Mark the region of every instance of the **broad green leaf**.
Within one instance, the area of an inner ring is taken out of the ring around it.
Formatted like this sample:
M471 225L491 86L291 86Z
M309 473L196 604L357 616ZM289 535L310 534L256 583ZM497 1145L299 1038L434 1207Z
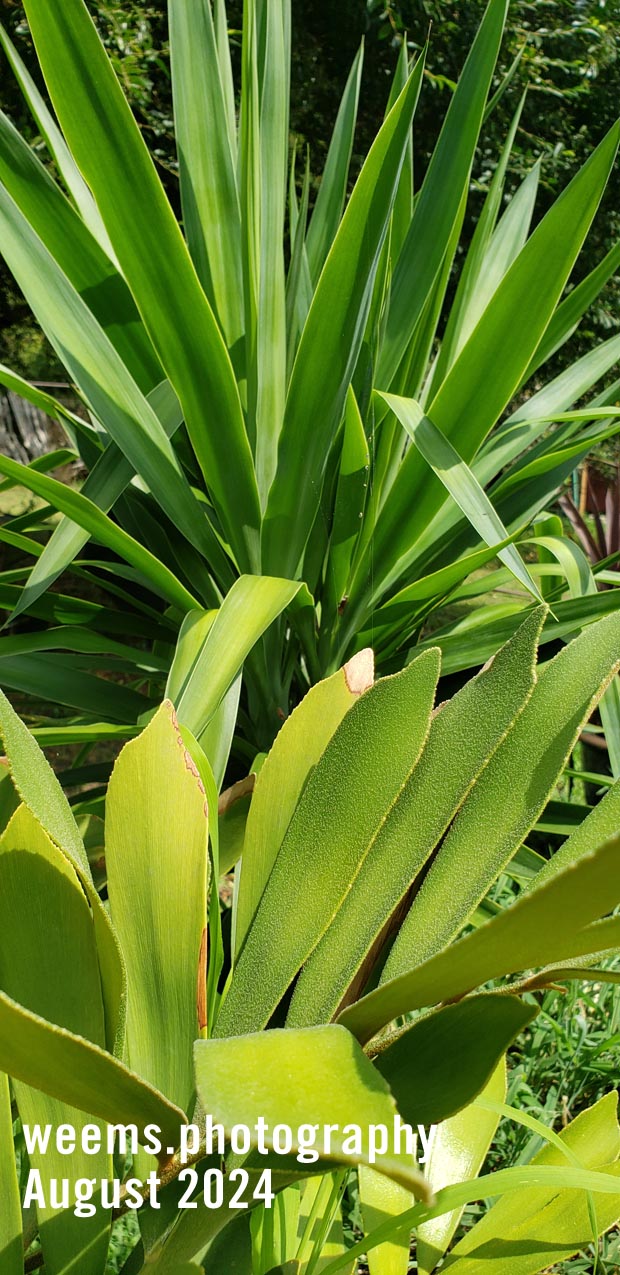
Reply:
M53 104L74 157L93 194L122 269L166 373L179 397L195 452L242 569L257 565L258 498L239 396L227 350L146 147L83 0L69 0L60 8L50 9L44 0L28 0L26 14ZM220 448L221 430L226 431L226 449Z
M155 592L180 609L182 614L198 606L197 601L174 576L167 566L161 562L147 549L115 523L84 495L68 486L18 463L5 456L0 456L0 471L47 500L101 543L115 551L144 575Z
M50 1022L101 1047L105 1045L105 1023L93 917L74 868L48 837L27 807L22 805L15 813L0 840L0 975L3 1009L7 1000ZM13 1086L21 1122L30 1126L71 1124L77 1130L78 1144L70 1162L51 1145L46 1154L35 1148L30 1153L30 1168L38 1170L47 1193L52 1179L66 1177L73 1183L82 1176L106 1177L110 1168L105 1146L96 1155L87 1155L78 1143L86 1119L75 1108L30 1087L14 1064L14 1055L25 1047L19 1030L0 1046L0 1067L13 1076ZM41 1241L51 1275L58 1275L85 1250L92 1246L91 1258L96 1270L104 1263L110 1222L99 1208L93 1218L79 1220L68 1209L59 1221L62 1210L49 1205L38 1210ZM45 1056L35 1055L29 1067L45 1070Z
M109 1049L119 1053L123 1042L126 988L123 957L107 911L94 887L89 862L74 816L58 781L36 741L13 709L4 693L0 690L0 731L12 779L19 796L43 830L68 858L77 871L91 906L96 934L106 1026L106 1042Z
M379 682L362 694L340 723L310 775L283 840L241 952L217 1024L218 1035L238 1035L265 1025L290 983L333 920L363 862L372 849L379 830L419 758L427 736L439 668L437 657L429 652L429 658L412 663L404 672ZM256 968L263 969L260 981L256 980Z
M563 1262L592 1241L586 1194L533 1188L523 1190L517 1198L508 1196L496 1202L486 1215L460 1240L448 1258L445 1267L459 1275L475 1275L482 1260L491 1275L531 1275L557 1262ZM576 1118L560 1135L560 1139L586 1169L602 1169L620 1176L620 1168L616 1163L620 1149L620 1137L616 1115L617 1094L611 1093ZM608 1229L620 1216L620 1181L617 1195L598 1197L596 1205L599 1234ZM533 1167L563 1164L562 1152L555 1145L547 1145L532 1161Z
M26 1009L3 992L0 996L0 1054L10 1072L25 1085L49 1095L56 1104L54 1111L58 1117L58 1104L62 1103L111 1124L135 1124L141 1136L148 1125L157 1124L165 1141L162 1159L168 1160L167 1145L178 1145L180 1127L186 1120L185 1114L163 1095L109 1053L84 1038L54 1024Z
M378 370L378 385L385 390L390 388L422 314L434 282L440 270L468 184L486 99L499 50L507 11L505 0L491 0L454 93L421 190L416 201L413 218L393 275L386 332Z
M191 1051L194 1040L206 1026L206 938L208 873L208 822L204 789L192 761L183 744L171 704L166 701L140 736L126 745L114 766L106 802L106 863L111 915L125 955L128 986L127 1053L130 1066L184 1111L189 1111L194 1091Z
M530 891L492 920L412 970L384 984L344 1011L338 1019L364 1043L373 1037L379 1029L401 1015L426 1006L461 997L482 984L506 974L597 951L605 951L619 942L620 926L616 919L590 924L613 909L620 895L620 868L617 839L608 842L537 889Z
M374 1061L393 1093L403 1119L413 1126L428 1127L448 1119L467 1106L484 1088L503 1055L516 1037L538 1013L537 1007L523 1003L519 998L498 993L468 997L454 1005L445 1006L422 1018L398 1034L391 1044L389 1038L381 1044Z
M544 613L540 608L532 614L513 639L482 672L433 715L428 738L416 768L378 832L373 847L328 930L308 960L297 983L289 1012L289 1023L297 1025L332 1017L364 964L364 960L417 875L441 840L471 787L529 697L533 688L536 643ZM379 723L373 747L384 749L383 739Z
M288 575L295 575L316 514L316 492L320 489L330 447L341 418L348 389L361 346L375 278L388 225L411 122L420 89L422 66L421 58L376 138L350 199L315 292L292 371L278 453L278 467L269 497L262 536L264 569Z
M236 884L235 951L240 952L289 824L309 775L320 760L337 727L361 694L368 690L373 681L373 654L367 650L354 657L345 667L312 688L283 725L262 768L252 797L244 839L241 871Z
M495 1113L470 1105L431 1131L431 1151L425 1170L434 1190L438 1192L452 1184L465 1181L477 1175L482 1167L500 1120ZM458 1226L462 1213L462 1208L420 1225L416 1233L416 1257L420 1275L429 1275L444 1254ZM482 1094L498 1102L504 1101L506 1093L506 1063L502 1060L485 1086Z
M526 378L535 372L570 337L585 313L597 299L606 283L616 272L620 263L620 241L614 245L600 262L587 276L574 286L558 307L550 323L527 371Z
M339 226L346 197L348 176L356 123L363 63L363 45L361 45L353 62L340 104L306 240L307 255L312 281L315 286Z
M23 1252L22 1219L19 1184L16 1167L13 1140L13 1121L11 1107L11 1099L8 1076L0 1072L0 1178L3 1188L3 1209L0 1218L0 1261L2 1265L3 1275L23 1275Z
M538 680L527 705L488 764L455 819L418 892L385 966L383 980L393 978L440 950L464 924L539 817L583 727L609 681L620 666L620 617L612 616L588 628L539 671ZM455 878L462 883L456 899L453 886Z
M400 1184L377 1173L372 1169L362 1165L358 1169L360 1204L365 1231L371 1231L389 1216L397 1216L412 1206L413 1200L411 1193ZM410 1247L410 1236L406 1235L376 1247L368 1256L368 1266L370 1275L406 1275L409 1269Z
M240 1037L196 1042L194 1050L198 1093L207 1114L211 1114L229 1132L239 1121L253 1128L261 1115L269 1126L264 1144L271 1147L273 1126L285 1122L293 1131L292 1153L299 1152L299 1126L319 1125L319 1133L327 1122L339 1127L332 1133L331 1150L321 1147L321 1159L345 1165L370 1164L370 1126L381 1122L393 1128L396 1106L388 1088L351 1035L335 1025L298 1031L277 1030ZM394 1147L376 1159L375 1168L425 1200L429 1198L426 1181L405 1153L396 1154ZM352 1122L360 1127L362 1135L357 1149L348 1146L344 1127ZM283 1085L284 1073L290 1082Z
M171 674L177 686L175 702L180 722L199 738L242 668L247 655L272 622L289 606L304 586L292 581L268 577L242 576L235 583L224 600L191 666L181 682L174 661Z
M396 415L423 458L432 469L485 543L490 547L508 538L508 533L474 474L445 436L414 400L403 399L393 395L381 395ZM509 545L498 552L498 556L509 568L515 577L539 602L543 600L516 547Z
M227 103L224 96L215 29L209 0L201 0L195 5L183 0L169 5L170 44L174 110L184 228L196 269L230 348L243 332L243 298L241 264L241 223L235 164L227 122Z

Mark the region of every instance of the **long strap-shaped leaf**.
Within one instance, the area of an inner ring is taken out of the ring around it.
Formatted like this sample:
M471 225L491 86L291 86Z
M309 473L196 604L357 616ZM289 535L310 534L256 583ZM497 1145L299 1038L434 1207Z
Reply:
M332 923L301 972L293 996L288 1020L293 1026L332 1018L378 937L413 880L433 852L476 779L528 701L534 684L536 647L544 612L538 607L494 661L434 715L426 745L417 766L394 807L382 823L373 846ZM380 725L375 747L382 748Z
M364 1043L369 1040L388 1022L415 1009L458 998L488 981L513 972L610 948L620 942L620 922L618 918L593 924L615 906L620 898L620 864L619 845L617 837L557 875L554 879L525 895L494 919L413 970L387 982L342 1013L339 1020Z
M128 562L134 566L148 579L155 591L179 608L183 614L199 605L197 601L173 575L171 571L140 544L120 528L86 497L54 479L38 473L6 457L0 456L0 472L15 479L50 503L102 543L117 552Z
M294 576L316 514L317 494L320 490L330 446L344 409L346 395L362 343L376 272L389 222L411 124L420 89L423 66L420 58L407 84L382 127L359 176L318 284L302 335L291 378L278 454L278 468L269 496L263 532L264 568Z
M8 1076L0 1072L0 1179L3 1185L3 1208L0 1217L0 1251L5 1275L23 1275L23 1256L22 1219L19 1184L16 1167L13 1142L13 1120Z
M549 322L595 214L615 159L620 133L620 124L613 127L534 231L503 280L441 387L426 409L429 416L457 449L462 459L469 464L514 393ZM401 560L403 568L412 560L416 541L444 501L440 480L431 478L415 450L408 451L378 519L372 546L373 573L377 583ZM368 595L370 549L358 572L356 592Z
M485 104L499 49L507 11L507 0L491 0L455 92L417 202L412 221L393 276L386 332L377 374L377 384L383 389L389 389L420 318L445 255L468 183Z
M83 0L68 0L60 6L49 6L45 0L28 0L26 10L36 48L55 109L76 161L93 192L117 256L166 373L177 391L199 462L242 568L258 566L258 501L251 457L237 387L227 350L142 137L124 97Z
M389 811L398 801L403 785L416 766L427 736L440 663L431 651L427 660L415 661L402 673L377 683L359 698L339 725L310 776L283 841L237 963L216 1027L217 1035L238 1034L262 1027L342 904Z
M0 179L33 229L94 314L142 390L146 392L161 379L161 370L126 283L53 180L44 166L4 114L0 112Z
M480 778L445 839L418 893L386 964L384 979L394 977L439 950L463 925L538 818L582 728L620 664L620 617L612 616L587 629L543 668L529 703ZM457 901L453 887L455 878L462 882Z

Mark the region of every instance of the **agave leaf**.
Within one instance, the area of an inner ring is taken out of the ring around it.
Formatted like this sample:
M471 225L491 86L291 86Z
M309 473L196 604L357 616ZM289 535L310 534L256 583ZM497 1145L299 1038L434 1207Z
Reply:
M229 348L242 336L244 324L241 261L241 220L234 155L227 121L228 105L224 93L215 26L209 0L194 4L183 1L169 5L170 41L174 109L184 227L192 257L204 289L218 318Z
M489 4L452 99L421 190L418 196L409 230L393 275L385 339L377 372L380 389L390 390L402 359L407 350L445 256L468 184L485 103L498 53L507 11L505 0L492 0Z
M312 282L315 286L338 229L346 197L348 176L356 124L362 71L364 49L362 44L354 59L341 100L306 240L307 256Z
M348 389L360 351L376 273L388 225L409 130L421 85L422 63L420 58L404 90L384 123L369 154L350 199L315 292L298 349L289 386L278 455L278 468L269 496L262 536L264 569L294 576L316 515L315 491L321 487L330 446L341 418Z

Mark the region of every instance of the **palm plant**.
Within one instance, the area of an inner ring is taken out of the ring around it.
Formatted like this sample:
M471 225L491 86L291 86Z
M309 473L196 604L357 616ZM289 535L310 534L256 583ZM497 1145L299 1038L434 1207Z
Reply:
M21 1275L43 1264L47 1275L103 1272L113 1216L100 1184L114 1178L120 1186L115 1219L137 1207L140 1227L124 1271L170 1275L205 1269L215 1275L351 1271L358 1255L369 1252L374 1275L408 1271L410 1230L416 1232L418 1270L431 1271L451 1244L465 1203L496 1196L499 1202L457 1243L447 1263L466 1275L482 1260L495 1273L535 1272L595 1240L620 1215L620 1134L611 1093L558 1136L526 1114L505 1107L505 1049L539 1012L532 991L572 979L619 979L598 957L620 949L617 784L548 862L523 845L581 729L619 665L620 616L606 616L537 670L537 644L546 613L539 607L486 667L447 702L433 709L441 652L426 650L395 676L373 681L372 653L366 650L312 689L283 726L255 782L220 799L207 757L168 701L119 755L108 791L104 826L84 805L75 818L47 761L6 698L0 694L0 730L10 767L0 842L0 1168L3 1199L0 1248L3 1275ZM540 1132L548 1144L533 1163L477 1178L500 1118L509 1116ZM371 1127L393 1123L397 1113L412 1126L435 1126L425 1174L405 1147L371 1153ZM261 1117L269 1129L332 1126L333 1141L310 1166L295 1158L302 1134L282 1157L270 1132L262 1151L255 1132ZM359 1181L366 1238L346 1249L339 1219L343 1187L353 1171ZM105 1124L137 1129L131 1168L119 1145L113 1166ZM488 892L502 871L526 883L508 907L495 907ZM199 1130L207 1116L223 1127L227 1145L212 1153L203 1137L183 1132L189 1118ZM12 1123L17 1115L23 1128L19 1166L30 1209L22 1216ZM236 864L233 912L220 906L217 883ZM242 1155L234 1146L234 1125L255 1130ZM69 1126L77 1133L72 1155L54 1137ZM152 1207L147 1184L152 1171L160 1178L159 1207ZM243 810L235 849L227 823L238 806ZM53 1183L65 1180L67 1197L53 1204ZM364 1131L356 1146L348 1144L344 1125ZM46 1149L32 1135L32 1129L53 1130ZM242 1180L246 1212L231 1206Z
M254 746L268 746L292 701L371 640L382 668L401 667L430 615L470 576L498 554L519 591L515 606L489 613L489 644L498 618L516 628L522 608L538 598L544 566L529 568L516 541L592 445L617 430L613 387L572 411L619 359L620 337L611 338L545 384L544 366L576 326L620 261L618 244L569 294L563 296L615 159L619 131L615 127L530 234L539 173L535 167L502 213L504 183L520 112L516 114L468 251L459 255L460 234L481 123L503 86L489 100L508 4L491 0L450 105L428 170L417 190L413 184L412 124L424 74L424 54L411 68L403 45L384 122L347 199L362 59L361 49L346 86L313 213L308 166L298 186L295 156L289 165L290 0L247 0L244 14L241 92L237 111L224 1L170 4L170 34L182 225L178 223L83 1L26 0L25 7L55 119L4 33L1 40L55 164L51 172L4 117L0 118L0 217L5 258L85 404L77 416L3 367L1 380L61 420L87 475L80 492L50 478L58 453L25 468L0 458L7 485L24 484L39 498L36 511L4 523L0 535L19 557L0 582L0 603L14 619L26 612L40 624L0 641L0 679L4 685L72 709L71 739L89 740L95 723L135 731L138 718L161 696L179 635L191 628L194 658L221 601L241 574L304 584L247 661L243 730ZM561 636L618 605L616 589L567 603L560 586L546 636ZM476 666L479 645L459 635L460 668ZM253 646L266 625L245 615ZM68 571L69 595L49 590ZM453 301L448 286L457 261L459 278Z

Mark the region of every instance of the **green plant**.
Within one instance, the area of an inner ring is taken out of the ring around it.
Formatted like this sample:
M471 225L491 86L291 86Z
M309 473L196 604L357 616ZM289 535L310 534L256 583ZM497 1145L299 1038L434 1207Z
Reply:
M618 429L613 387L572 416L570 411L618 360L620 338L612 337L542 388L540 369L571 332L618 264L618 245L562 300L614 162L619 130L614 127L530 235L539 170L535 165L501 217L503 184L520 113L516 114L452 301L450 288L476 147L504 26L506 0L490 0L421 186L414 196L411 127L423 76L424 55L410 68L402 49L386 116L349 199L345 200L360 81L361 52L351 71L312 216L307 170L300 193L288 157L289 6L287 0L248 0L244 16L241 97L237 122L224 3L171 5L170 38L183 220L183 235L82 0L54 7L28 0L25 9L60 129L4 36L3 45L57 166L58 184L5 118L0 123L0 214L5 258L84 401L87 420L72 414L4 368L2 380L62 420L88 473L81 491L69 491L44 472L55 460L23 469L0 457L0 473L36 492L47 507L0 529L18 559L0 583L4 609L46 622L35 633L15 631L0 649L0 681L78 711L71 736L101 720L131 726L161 695L183 618L217 606L240 572L305 582L294 612L275 624L246 662L242 732L254 747L268 747L282 718L307 687L371 641L382 669L401 666L429 617L464 579L498 554L521 589L511 627L538 584L514 541L594 443ZM581 624L617 606L616 590L578 599L571 614ZM49 587L68 570L81 591L97 587L103 606L60 598ZM562 602L548 622L548 637L561 636ZM461 669L477 663L461 635ZM126 684L107 692L118 672Z
M479 1241L494 1271L532 1270L548 1265L549 1253L579 1250L620 1214L615 1096L605 1097L558 1137L527 1113L505 1107L504 1051L538 1011L526 993L578 978L617 981L613 968L593 969L598 956L620 949L617 783L547 863L524 847L582 728L619 665L620 616L606 616L537 669L536 656L544 606L526 620L485 669L433 712L441 652L424 651L397 675L373 681L372 653L361 651L344 668L315 685L284 725L255 779L219 799L208 761L182 713L169 701L119 754L106 797L104 829L86 802L76 809L77 820L29 730L0 695L0 727L11 773L2 781L3 834L0 839L0 1142L5 1208L0 1221L5 1275L22 1275L24 1248L36 1241L37 1225L22 1224L7 1074L22 1127L135 1123L143 1142L150 1123L162 1130L160 1208L139 1208L140 1238L127 1259L126 1272L350 1270L355 1257L368 1251L375 1275L407 1267L410 1230L417 1234L419 1270L430 1270L452 1242L465 1203L501 1197L448 1258L465 1275ZM222 1160L192 1144L197 1209L181 1210L183 1125L211 1115L232 1140L233 1125L337 1125L330 1153L311 1166L246 1145L242 1166L229 1147L225 1159L229 1175L236 1166L248 1173L249 1223L227 1207L237 1183L223 1178L225 1197L217 1208L201 1206L202 1173L211 1181ZM68 1269L103 1271L111 1223L111 1209L76 1219L71 1206L50 1211L38 1201L40 1246L27 1253L28 1270L44 1262L47 1275ZM51 1178L66 1178L71 1201L78 1179L109 1180L113 1166L106 1148L70 1156L18 1141L22 1176L35 1172L47 1201ZM550 1145L529 1165L478 1175L500 1117L506 1113L540 1132ZM392 1121L396 1110L411 1126L436 1126L427 1177L408 1153L385 1148L373 1163L369 1126ZM345 1249L337 1217L346 1177L358 1167L365 1231L357 1247ZM534 878L507 907L483 924L489 890L502 871L520 875L524 862ZM143 1149L114 1158L115 1175L146 1183L157 1162ZM220 905L217 887L221 874L236 864L232 909ZM265 1207L264 1168L273 1170L274 1208ZM355 1148L341 1135L345 1123L365 1130Z

